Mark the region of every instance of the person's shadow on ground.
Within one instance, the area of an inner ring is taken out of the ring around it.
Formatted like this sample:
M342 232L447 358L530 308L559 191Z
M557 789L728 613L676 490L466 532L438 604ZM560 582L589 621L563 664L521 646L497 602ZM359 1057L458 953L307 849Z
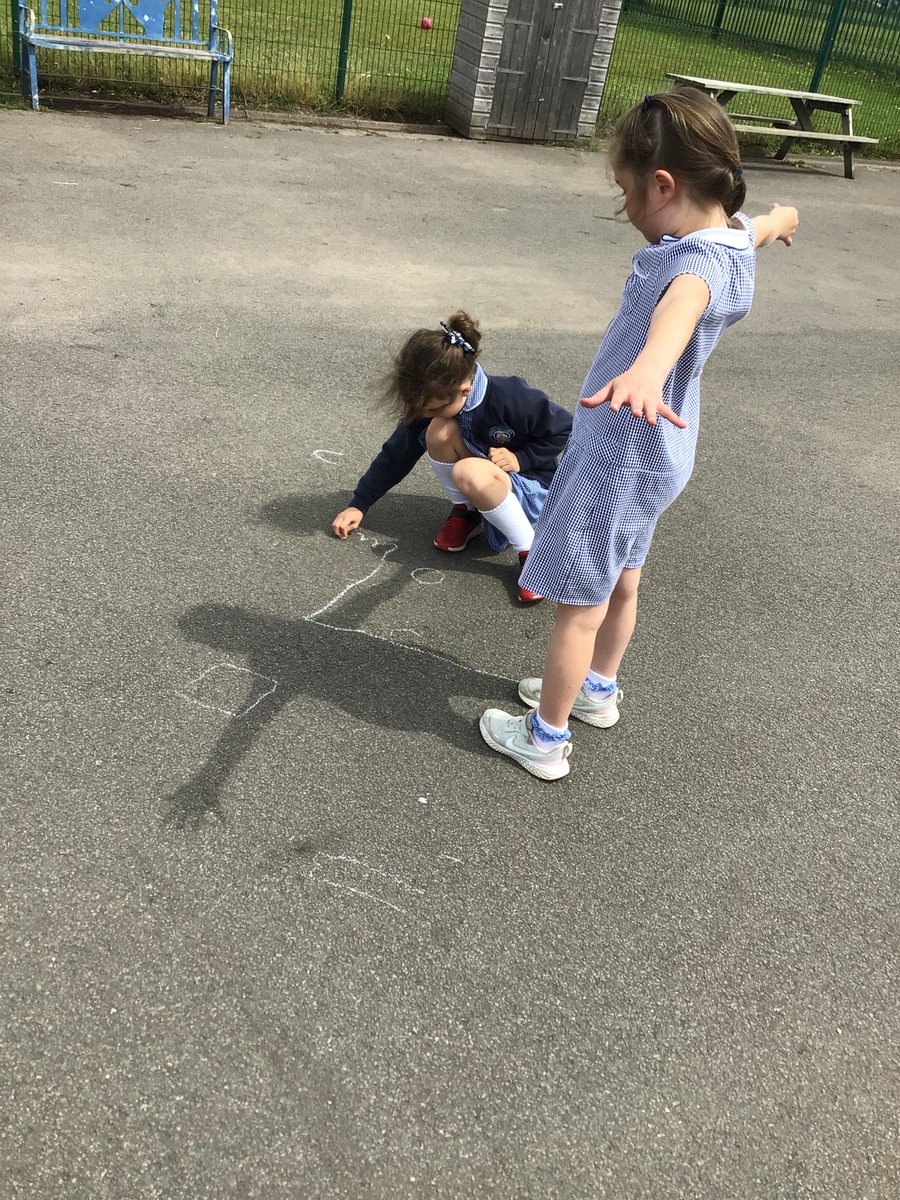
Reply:
M276 688L245 714L230 718L204 764L193 777L169 796L165 820L182 827L199 827L209 815L225 821L220 798L228 780L266 725L294 700L313 700L311 715L318 713L322 703L345 714L344 738L351 744L360 729L373 724L402 733L428 733L467 752L488 755L472 719L457 715L450 703L451 696L496 703L515 694L512 681L468 666L438 652L364 632L360 627L378 607L398 597L409 584L407 567L428 564L430 556L405 547L419 540L408 519L403 523L404 541L391 542L384 530L396 527L387 513L368 544L373 571L385 564L368 582L316 616L285 619L222 603L200 604L187 611L178 622L182 636L239 660L254 674L276 682ZM264 506L263 518L298 533L309 531L308 519L315 515L314 531L322 529L322 515L330 512L329 497L287 497ZM334 730L312 724L291 747L301 774L305 758L315 761L322 738L333 740ZM479 564L493 575L491 562Z
M380 500L367 516L357 533L368 539L366 543L373 555L380 555L386 543L393 542L397 545L389 561L406 569L427 568L467 575L482 575L500 582L512 608L521 608L517 595L518 561L512 549L499 553L492 552L483 534L473 540L463 552L450 554L437 550L433 545L434 535L448 516L448 502L437 497L390 494ZM297 537L318 536L334 540L338 549L344 544L331 533L331 522L336 514L347 505L347 493L290 494L276 498L263 506L259 515L261 520ZM355 540L357 535L350 535L348 542Z

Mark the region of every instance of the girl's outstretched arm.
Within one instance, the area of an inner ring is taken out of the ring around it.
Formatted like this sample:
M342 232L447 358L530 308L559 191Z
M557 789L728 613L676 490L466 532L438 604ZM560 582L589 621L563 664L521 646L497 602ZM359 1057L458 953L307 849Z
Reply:
M757 249L764 247L778 240L783 241L786 246L791 246L794 234L799 224L799 215L796 208L773 203L771 210L769 214L753 218L753 222L756 232L755 244Z
M697 275L683 274L673 280L656 306L644 347L629 370L614 379L594 395L581 400L580 404L591 407L608 402L612 411L618 411L624 404L629 407L635 417L644 417L650 425L656 425L658 416L662 416L679 428L686 428L686 422L662 401L663 388L667 378L690 341L698 322L710 300L709 285Z

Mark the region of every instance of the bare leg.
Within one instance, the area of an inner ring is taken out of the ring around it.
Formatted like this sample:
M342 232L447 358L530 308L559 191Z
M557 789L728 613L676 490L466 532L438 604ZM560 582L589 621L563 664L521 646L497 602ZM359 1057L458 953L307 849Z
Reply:
M575 699L587 675L598 632L607 612L608 601L601 605L588 607L557 604L554 625L544 666L539 713L542 720L558 728L566 726Z
M462 459L471 457L471 453L464 444L459 424L456 420L436 417L431 419L426 431L426 448L430 457L437 462L456 463Z
M641 568L624 569L610 597L605 618L597 632L590 667L597 673L611 679L615 678L618 670L635 628Z

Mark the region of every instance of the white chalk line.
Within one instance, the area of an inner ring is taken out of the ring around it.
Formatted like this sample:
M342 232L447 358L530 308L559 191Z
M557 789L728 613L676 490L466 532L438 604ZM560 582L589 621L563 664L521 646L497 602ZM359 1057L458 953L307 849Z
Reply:
M197 686L210 672L223 668L244 673L265 681L272 685L255 700L253 704L241 710L232 710L201 701L183 692L174 693L191 704L230 716L241 717L253 710L260 702L275 691L278 685L276 681L257 672L228 662L222 662L205 669L196 679L189 681L188 686Z
M331 886L340 891L356 895L360 897L372 900L402 914L408 913L407 910L384 899L362 890L321 877L322 882Z
M305 621L333 631L353 633L390 645L396 646L400 645L404 649L452 666L467 672L509 683L518 683L518 680L492 671L487 671L460 663L446 655L421 647L395 641L391 636L378 635L357 627L348 627L327 623L316 619L336 604L353 589L369 581L381 570L388 556L398 548L398 544L394 542L388 545L375 569L362 578L352 582L344 588L331 600L319 609L301 619ZM377 539L373 539L360 532L358 536L363 541L373 540L373 549L380 544Z
M402 914L407 910L381 897L344 883L330 879L319 873L323 864L318 860L323 859L332 862L346 862L362 868L367 874L380 876L392 882L402 889L412 894L424 895L424 890L413 886L401 878L391 873L372 866L353 856L347 855L330 855L320 851L316 856L309 874L310 879L317 877L322 882L342 891L372 900Z
M343 456L343 452L324 449L317 449L313 451L313 456L320 461L332 465L336 465L336 459Z
M445 578L444 572L433 568L424 567L415 569L410 572L411 578L417 583L423 586L434 586L443 582ZM431 576L439 576L435 579Z
M494 672L472 667L439 652L396 641L391 638L353 627L345 627L331 624L304 616L303 621L334 631L352 633L418 654L448 665L456 669L508 683L518 683L518 679Z
M308 621L315 621L316 618L339 602L349 591L373 578L381 569L387 556L397 549L397 544L393 543L386 548L378 565L366 576L349 584L321 608L303 618ZM379 545L376 540L375 546Z

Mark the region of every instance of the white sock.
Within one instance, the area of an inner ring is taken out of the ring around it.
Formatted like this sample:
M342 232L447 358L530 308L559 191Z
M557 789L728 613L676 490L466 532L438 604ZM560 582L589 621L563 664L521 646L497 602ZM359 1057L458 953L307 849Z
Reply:
M433 459L426 451L426 458L438 481L453 505L464 505L468 508L474 509L474 507L454 483L452 479L452 470L454 464L441 462Z
M609 678L589 669L583 688L586 694L593 699L601 699L616 690L616 678Z
M534 530L514 492L511 489L500 505L491 510L480 510L484 519L501 531L516 552L530 551L534 536Z
M540 717L539 711L534 711L532 715L530 732L532 741L538 750L548 753L570 739L571 735L567 725L562 728L552 726Z

